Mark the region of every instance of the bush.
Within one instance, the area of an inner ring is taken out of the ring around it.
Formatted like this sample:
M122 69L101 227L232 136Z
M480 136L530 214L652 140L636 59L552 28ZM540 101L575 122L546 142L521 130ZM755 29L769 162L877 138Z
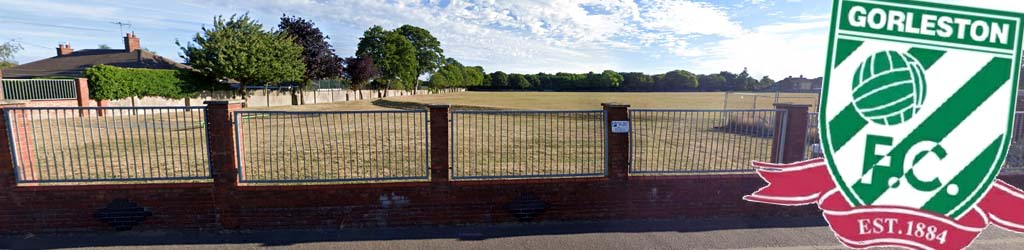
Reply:
M84 74L89 80L90 98L101 100L113 100L133 97L156 96L170 98L178 98L193 97L201 90L223 89L227 86L193 71L185 70L170 70L125 68L103 65L97 65L87 69Z

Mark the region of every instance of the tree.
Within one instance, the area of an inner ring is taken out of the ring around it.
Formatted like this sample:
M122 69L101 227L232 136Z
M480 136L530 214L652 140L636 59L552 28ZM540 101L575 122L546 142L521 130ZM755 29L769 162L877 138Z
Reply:
M619 87L622 82L624 81L624 77L618 73L614 71L610 70L604 70L601 75L604 83L601 87L608 88L615 88Z
M509 83L511 88L525 89L529 89L531 86L530 82L527 79L524 75L520 74L512 74L510 75L509 76Z
M302 47L302 55L303 61L306 67L303 84L308 84L310 81L336 77L342 75L342 59L337 56L332 46L328 41L330 38L322 33L315 25L312 21L293 16L292 17L282 16L279 23L278 28L289 35L294 41L294 43Z
M429 31L415 26L407 25L403 25L394 31L405 37L413 46L415 50L415 55L417 63L417 77L414 91L419 88L420 83L418 77L428 73L432 73L439 69L443 64L445 58L439 42Z
M14 55L19 52L23 50L23 47L18 43L13 40L10 40L0 45L0 69L12 67L18 65L17 61L14 59Z
M623 80L621 84L622 87L628 90L653 90L654 86L654 79L652 76L639 72L628 72L626 73L621 73Z
M454 87L462 85L465 81L466 76L465 75L466 71L461 63L454 59L448 58L439 70L435 74L431 75L430 79L431 88L436 89L442 89Z
M109 45L105 44L99 44L98 47L98 49L112 49Z
M726 83L726 79L720 74L712 74L708 75L700 75L698 78L699 88L703 91L720 91L724 88Z
M474 66L472 67L464 67L464 74L463 72L465 83L459 87L478 86L483 85L485 75L484 70L482 66Z
M373 79L379 77L380 73L373 62L373 58L365 55L358 57L349 57L344 59L345 66L344 71L345 75L351 82L352 87L359 93L359 99L363 98L361 90Z
M754 89L760 90L763 89L768 88L774 85L775 81L767 76L762 76L762 78L755 87Z
M657 79L655 85L661 90L693 90L698 88L698 78L693 74L684 70L674 70L666 73L661 77Z
M381 72L381 76L377 81L384 81L384 90L390 89L395 84L404 89L408 89L410 83L416 80L416 75L418 71L415 50L411 42L399 33L386 30L379 26L373 26L364 33L358 44L357 54L362 55L367 55L373 58L374 63Z
M508 75L504 72L501 71L497 71L490 74L491 80L491 86L497 88L501 89L506 88L509 86L509 79Z
M483 85L485 76L483 68L479 66L469 67L463 65L453 58L447 58L442 66L436 73L432 74L429 80L431 89L440 89L456 87L478 86Z
M196 34L191 42L184 46L176 42L182 52L181 57L196 70L204 74L223 80L231 79L236 80L240 83L239 93L247 100L246 88L250 85L261 85L278 84L289 81L298 81L302 79L305 71L305 66L302 60L302 47L297 45L283 32L275 31L264 31L262 25L245 14L240 16L233 15L227 19L222 16L215 17L212 28L203 27L201 32Z

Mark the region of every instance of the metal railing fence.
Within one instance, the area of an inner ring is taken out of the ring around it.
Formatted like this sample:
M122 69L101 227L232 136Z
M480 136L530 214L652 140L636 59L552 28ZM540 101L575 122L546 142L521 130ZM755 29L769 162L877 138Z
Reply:
M603 176L607 173L606 152L605 111L472 111L458 110L451 113L451 177L456 180L479 179L549 178Z
M1004 171L1024 171L1024 112L1016 112L1014 118L1014 126L1012 129L1012 139L1009 150L1008 150L1004 166Z
M206 132L204 107L138 107L132 108L102 107L12 107L3 109L14 160L16 176L19 183L171 181L206 180L211 179Z
M239 181L245 183L300 183L355 182L404 180L429 180L429 147L427 111L362 111L328 112L254 111L235 111L235 122L239 167Z
M818 117L818 113L814 112L809 112L808 115L807 132L805 142L805 146L804 159L811 159L816 158L823 157L823 150L820 139L818 127L819 123Z
M55 100L76 99L78 96L75 80L71 79L2 79L3 99L12 100Z
M772 158L772 148L777 119L785 116L785 110L645 110L630 110L630 117L632 124L630 139L630 148L631 161L629 172L636 174L686 174L752 172L749 161L753 160L769 162Z

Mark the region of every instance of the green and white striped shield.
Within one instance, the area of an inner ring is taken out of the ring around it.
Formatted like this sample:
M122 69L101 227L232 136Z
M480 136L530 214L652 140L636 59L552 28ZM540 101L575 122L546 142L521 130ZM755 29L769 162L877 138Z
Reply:
M957 219L974 206L990 187L1003 162L1010 140L1021 55L1021 15L1011 13L915 1L835 0L828 60L820 114L821 137L831 174L845 197L854 206L895 206L922 209Z

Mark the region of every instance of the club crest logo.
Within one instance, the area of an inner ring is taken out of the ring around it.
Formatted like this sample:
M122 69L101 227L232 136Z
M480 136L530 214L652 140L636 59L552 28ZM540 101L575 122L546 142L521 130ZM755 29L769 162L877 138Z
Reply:
M918 249L961 249L968 245L989 224L1024 233L1024 193L997 179L1011 140L1021 56L1022 14L916 1L835 0L826 71L819 113L820 136L825 158L786 165L755 163L759 173L770 185L744 198L750 201L782 205L818 204L839 240L848 247L897 246Z

